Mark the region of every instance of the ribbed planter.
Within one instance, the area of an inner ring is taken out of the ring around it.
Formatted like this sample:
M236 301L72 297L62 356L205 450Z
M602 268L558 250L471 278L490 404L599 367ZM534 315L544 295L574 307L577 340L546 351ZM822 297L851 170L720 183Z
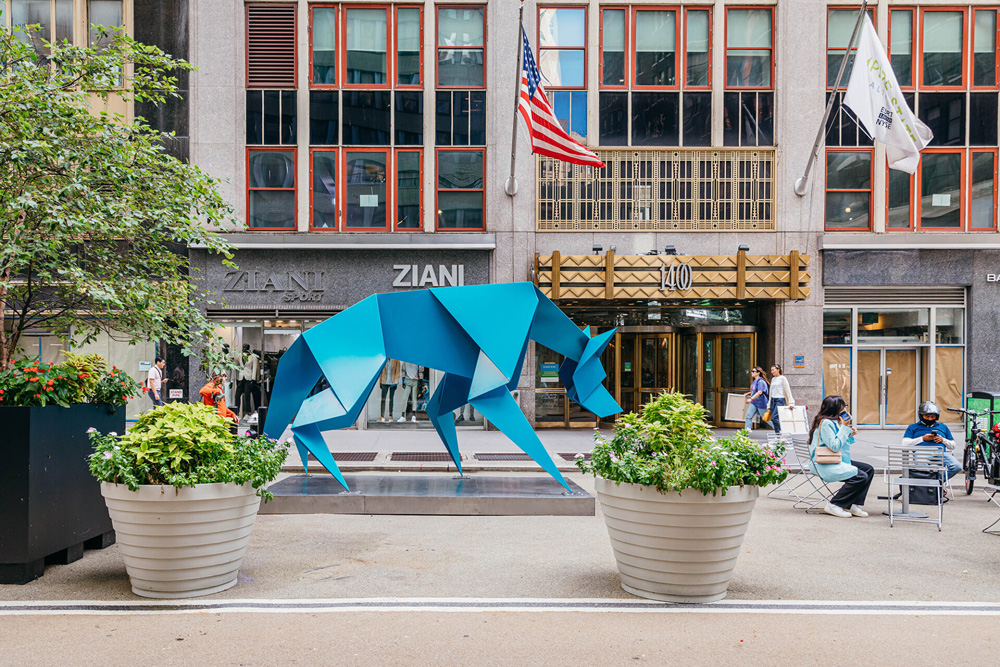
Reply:
M250 484L239 485L222 483L204 484L176 489L172 486L144 485L134 492L123 485L101 483L101 491L106 501L134 594L152 598L187 598L212 594L232 587L236 582L260 503L260 499Z
M624 590L640 597L673 602L700 603L716 601L725 597L753 508L759 494L757 486L729 487L725 495L707 496L695 490L662 494L655 488L626 483L619 484L597 477L596 488L614 551Z

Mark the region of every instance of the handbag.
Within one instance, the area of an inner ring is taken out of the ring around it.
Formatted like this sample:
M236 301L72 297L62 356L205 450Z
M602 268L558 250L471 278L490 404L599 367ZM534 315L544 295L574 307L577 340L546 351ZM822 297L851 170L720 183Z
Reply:
M815 448L813 459L816 464L825 465L836 464L842 462L842 457L840 453L836 452L825 446L820 445Z
M762 416L762 420L765 421L771 421L772 413L771 414L771 409L767 409L763 414Z

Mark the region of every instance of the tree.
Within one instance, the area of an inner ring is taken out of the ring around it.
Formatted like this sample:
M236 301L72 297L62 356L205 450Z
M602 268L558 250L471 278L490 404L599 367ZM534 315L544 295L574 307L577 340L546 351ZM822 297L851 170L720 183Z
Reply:
M25 331L43 329L79 344L93 339L101 330L131 339L165 339L182 346L189 355L198 351L209 365L219 360L214 329L198 308L195 300L204 297L190 278L187 246L198 245L231 260L229 246L213 231L233 222L232 210L216 190L217 181L195 166L170 157L161 145L164 135L150 128L142 118L131 120L99 108L113 95L129 100L161 103L178 92L172 72L194 68L130 38L119 29L106 29L101 47L79 47L65 42L46 44L50 53L42 59L22 35L0 26L0 204L0 371L9 367Z

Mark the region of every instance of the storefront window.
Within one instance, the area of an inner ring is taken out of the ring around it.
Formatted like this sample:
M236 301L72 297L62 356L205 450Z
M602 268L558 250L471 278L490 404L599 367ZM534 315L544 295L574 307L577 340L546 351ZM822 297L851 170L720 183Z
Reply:
M965 329L965 310L961 308L948 308L938 307L936 310L935 324L936 328L936 343L941 344L965 344L965 339L964 333Z
M929 342L929 309L888 310L869 310L859 309L857 322L858 330L858 337L860 341L871 340L875 342L892 342L896 343L907 342Z
M824 344L849 344L851 341L851 309L824 309L823 314L823 340Z

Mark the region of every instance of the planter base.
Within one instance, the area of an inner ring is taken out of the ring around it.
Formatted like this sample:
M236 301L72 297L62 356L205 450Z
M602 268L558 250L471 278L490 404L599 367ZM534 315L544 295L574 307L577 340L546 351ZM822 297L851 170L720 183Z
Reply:
M103 549L114 544L116 540L114 531L108 531L102 534L60 550L41 558L23 563L0 563L0 584L8 584L23 585L41 577L47 565L66 565L81 559L85 549Z
M238 580L238 575L228 582L217 586L192 592L186 591L173 593L160 591L148 591L132 586L133 593L142 597L156 599L181 599L211 595L217 593L227 590L235 586Z
M716 602L725 598L728 591L712 595L704 596L688 596L672 595L647 591L632 587L622 582L621 588L627 592L633 595L644 598L667 602L692 604Z

